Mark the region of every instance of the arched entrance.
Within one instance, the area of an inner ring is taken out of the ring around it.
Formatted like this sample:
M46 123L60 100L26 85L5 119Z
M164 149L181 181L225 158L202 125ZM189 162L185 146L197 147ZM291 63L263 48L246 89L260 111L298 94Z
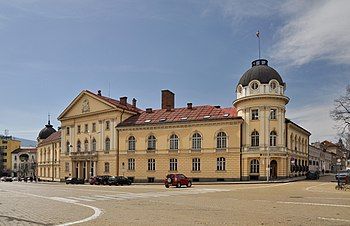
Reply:
M277 179L277 162L276 160L272 160L270 163L270 178L273 179Z

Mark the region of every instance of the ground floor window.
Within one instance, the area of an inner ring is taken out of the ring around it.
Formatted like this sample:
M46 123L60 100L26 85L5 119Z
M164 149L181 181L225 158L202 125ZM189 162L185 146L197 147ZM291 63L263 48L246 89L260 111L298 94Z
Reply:
M129 159L128 160L128 170L135 170L135 159L131 158Z
M105 167L105 171L104 169L105 173L109 173L110 169L109 167L110 167L109 163L107 162L106 161L104 165Z
M200 158L193 158L192 161L192 171L200 171Z
M225 159L224 157L221 157L217 158L217 171L224 171L226 170L225 165L226 165L225 163Z
M69 172L69 162L66 162L65 165L65 171L68 172Z
M171 159L170 160L170 171L177 171L177 159L173 158Z
M155 159L148 159L148 170L151 171L155 171L156 168Z
M253 159L252 161L251 159L250 166L250 172L253 173L259 173L259 161L257 159Z

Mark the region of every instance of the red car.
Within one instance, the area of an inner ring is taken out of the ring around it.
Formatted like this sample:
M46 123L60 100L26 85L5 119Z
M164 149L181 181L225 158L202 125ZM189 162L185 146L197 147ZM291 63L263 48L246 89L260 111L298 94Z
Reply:
M192 184L191 180L184 175L182 174L168 174L165 179L164 182L166 188L169 188L171 186L175 186L179 188L183 185L187 185L185 186L190 187L192 186Z

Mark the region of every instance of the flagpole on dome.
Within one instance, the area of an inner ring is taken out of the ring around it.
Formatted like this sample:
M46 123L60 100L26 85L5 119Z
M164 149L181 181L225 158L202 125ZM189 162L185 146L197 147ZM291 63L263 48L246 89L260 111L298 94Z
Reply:
M258 59L262 58L261 57L260 41L260 34L259 29L256 33L256 35L258 39L258 44L259 58Z

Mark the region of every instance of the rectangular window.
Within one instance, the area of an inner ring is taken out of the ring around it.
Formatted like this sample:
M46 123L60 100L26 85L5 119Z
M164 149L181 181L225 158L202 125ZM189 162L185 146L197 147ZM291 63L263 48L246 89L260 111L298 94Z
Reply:
M81 132L81 126L79 124L77 127L77 133L80 134Z
M105 173L109 173L109 169L110 171L109 167L109 163L107 162L105 162L105 171L104 169Z
M87 133L88 133L88 124L85 124L84 127L84 132Z
M276 120L276 117L277 109L271 109L270 114L270 119L272 120Z
M217 159L217 171L225 171L225 164L226 166L225 162L225 158L224 157L220 157L218 158Z
M177 159L173 158L171 159L170 160L170 171L177 171Z
M65 171L68 172L69 172L69 162L66 162L65 165Z
M155 165L156 167L155 163L155 159L148 159L148 171L155 171Z
M14 169L17 169L17 163L14 163Z
M258 120L259 118L259 113L258 109L253 109L251 112L251 120Z
M193 158L192 161L192 171L200 171L200 158Z
M110 128L110 121L106 121L106 130L109 130Z
M92 132L96 132L96 123L93 123L92 126Z
M66 130L66 135L70 135L70 127L67 127Z
M131 158L129 159L128 160L128 170L130 170L134 171L135 169L135 159Z

